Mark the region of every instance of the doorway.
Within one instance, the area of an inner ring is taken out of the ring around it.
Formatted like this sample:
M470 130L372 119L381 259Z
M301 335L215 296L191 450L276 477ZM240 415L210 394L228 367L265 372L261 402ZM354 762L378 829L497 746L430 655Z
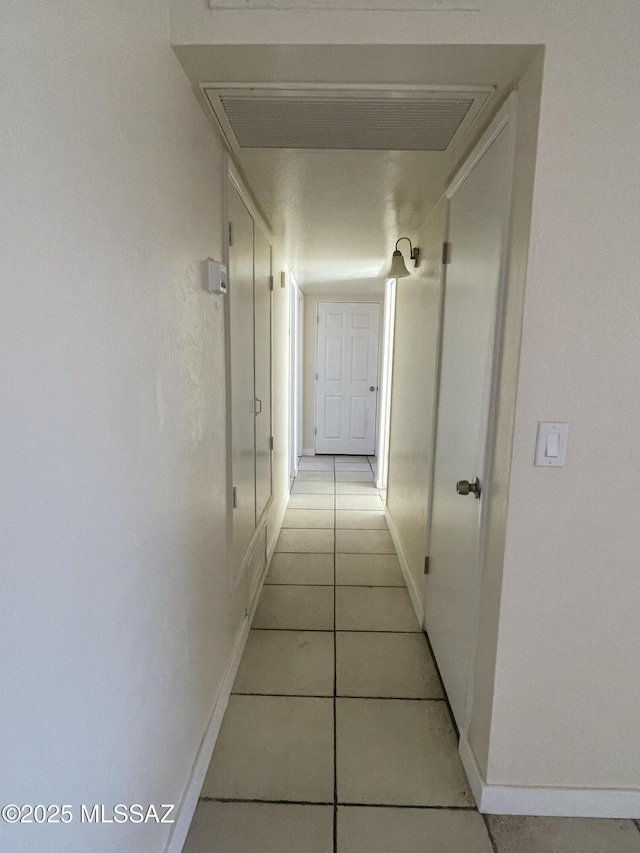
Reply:
M376 424L378 393L380 307L378 303L355 303L319 302L317 312L316 400L315 450L317 454L374 455L376 448Z

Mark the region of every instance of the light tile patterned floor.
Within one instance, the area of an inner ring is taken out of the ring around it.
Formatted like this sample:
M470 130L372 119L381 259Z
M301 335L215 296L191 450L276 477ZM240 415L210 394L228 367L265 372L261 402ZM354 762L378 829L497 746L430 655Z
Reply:
M375 458L323 456L303 459L210 766L183 853L640 853L640 831L633 821L479 816L458 756L456 736L428 645L414 614L384 516L384 506L374 482Z

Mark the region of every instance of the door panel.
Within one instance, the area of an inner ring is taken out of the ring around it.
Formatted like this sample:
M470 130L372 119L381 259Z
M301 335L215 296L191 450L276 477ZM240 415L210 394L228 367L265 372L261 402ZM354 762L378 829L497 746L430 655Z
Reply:
M229 249L229 293L232 403L232 458L233 484L236 490L236 506L233 512L233 536L232 553L234 577L236 577L249 546L256 525L254 403L254 227L253 220L234 185L229 183L229 212L233 235L233 244Z
M503 249L508 211L510 162L510 132L504 128L450 199L449 222L450 262L446 270L442 331L442 344L434 469L430 554L430 573L427 578L425 605L426 625L458 727L464 729L469 672L474 642L477 615L481 502L471 494L463 496L456 494L456 481L484 477L495 332Z
M272 433L271 420L271 246L260 228L256 224L255 231L255 396L257 401L255 425L256 469L256 521L260 518L272 494L272 453L270 443Z
M379 305L375 303L318 303L318 328L316 410L316 449L317 453L361 454L370 455L375 452L378 371Z

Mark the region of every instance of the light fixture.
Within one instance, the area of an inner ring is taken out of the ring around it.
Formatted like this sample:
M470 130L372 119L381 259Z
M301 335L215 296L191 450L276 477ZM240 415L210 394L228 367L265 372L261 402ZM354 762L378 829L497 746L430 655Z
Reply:
M409 276L411 274L406 266L402 252L398 248L399 241L406 240L410 243L410 257L414 262L414 266L417 268L419 264L420 251L418 247L413 247L411 241L408 237L400 237L396 243L395 251L393 253L391 265L388 278L400 278Z

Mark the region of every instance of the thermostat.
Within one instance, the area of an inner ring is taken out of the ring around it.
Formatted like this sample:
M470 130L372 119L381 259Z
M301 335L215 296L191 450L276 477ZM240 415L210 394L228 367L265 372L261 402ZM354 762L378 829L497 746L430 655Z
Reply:
M209 293L214 294L218 293L223 294L227 292L227 269L225 265L220 262L210 258L208 260L208 289Z

